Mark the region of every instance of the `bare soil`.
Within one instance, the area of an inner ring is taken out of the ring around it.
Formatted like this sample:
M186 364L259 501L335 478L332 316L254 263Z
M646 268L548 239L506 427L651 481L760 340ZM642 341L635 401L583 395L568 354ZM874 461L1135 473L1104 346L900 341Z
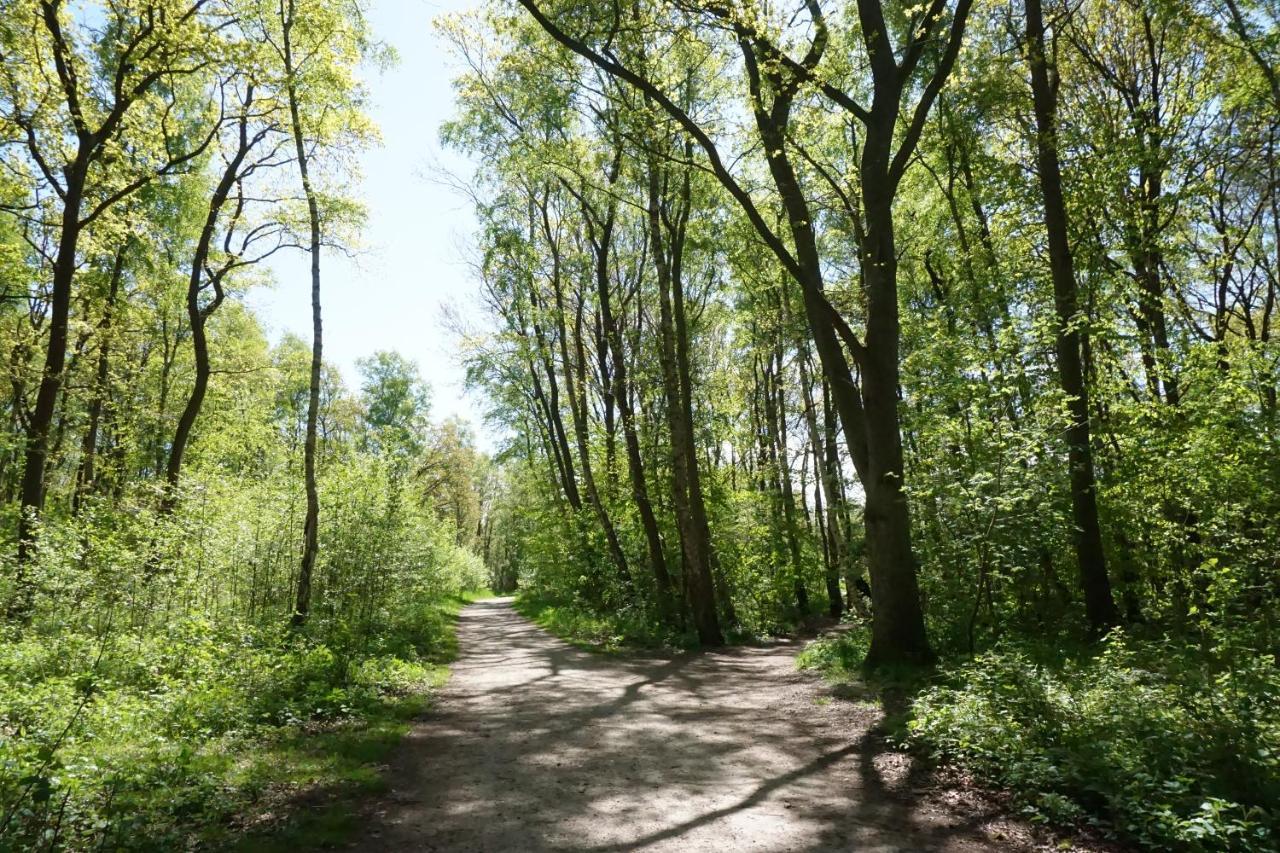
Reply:
M389 793L369 808L358 851L994 851L1041 849L1050 842L1001 814L998 804L956 785L947 786L886 744L880 727L884 713L872 702L835 698L820 680L795 669L796 641L655 659L607 656L579 650L549 635L517 614L506 599L491 599L464 608L459 622L460 657L435 706L405 739L388 771Z

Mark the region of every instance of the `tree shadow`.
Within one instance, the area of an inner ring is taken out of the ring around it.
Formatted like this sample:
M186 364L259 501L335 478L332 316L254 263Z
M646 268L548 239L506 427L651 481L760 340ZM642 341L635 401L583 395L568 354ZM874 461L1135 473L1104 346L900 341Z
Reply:
M834 701L814 677L794 670L794 644L734 648L656 658L594 655L556 640L516 615L501 599L472 604L460 624L462 650L451 683L403 743L386 776L391 794L369 805L358 850L536 851L711 850L1019 850L1019 844L993 842L985 831L988 814L958 815L925 800L923 770L887 742L880 712L865 701Z

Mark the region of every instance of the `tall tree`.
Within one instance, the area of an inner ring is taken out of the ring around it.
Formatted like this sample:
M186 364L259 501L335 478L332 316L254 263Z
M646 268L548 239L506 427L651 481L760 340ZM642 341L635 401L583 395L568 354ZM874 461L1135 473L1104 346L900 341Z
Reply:
M157 178L174 173L198 158L214 137L218 123L198 103L215 64L210 49L218 37L203 13L205 4L165 0L109 7L106 22L88 22L59 0L40 0L4 10L3 73L5 119L19 130L27 158L54 200L54 221L39 224L52 230L55 249L50 257L49 326L36 402L27 420L18 540L18 571L32 556L38 516L43 506L50 439L67 360L70 311L83 234L123 201Z
M1056 72L1045 45L1045 28L1040 0L1024 0L1025 30L1036 126L1035 145L1057 319L1056 340L1058 371L1061 385L1068 398L1069 423L1066 432L1076 555L1088 619L1097 632L1116 623L1118 617L1107 570L1097 506L1096 485L1090 435L1089 391L1082 362L1082 318L1080 314L1058 152Z
M869 109L818 71L829 45L828 22L817 0L804 4L812 34L798 61L771 40L770 32L778 28L763 8L700 7L694 11L731 30L742 55L755 129L786 218L786 236L770 226L752 195L729 169L712 135L659 84L642 60L620 51L610 40L625 22L615 20L583 35L572 34L557 22L564 9L547 10L530 0L520 3L554 39L611 75L637 88L668 114L701 149L716 177L741 207L761 237L803 289L805 310L825 374L829 377L849 446L866 493L865 516L876 618L870 662L923 661L932 657L924 627L906 496L897 402L899 383L898 259L893 228L893 202L932 106L959 53L971 0L959 0L953 9L943 0L917 7L899 23L902 38L896 47L880 0L860 0L857 5L860 38L873 94ZM837 183L835 189L848 199L859 246L863 289L866 295L866 342L860 341L825 294L815 215L790 153L789 131L798 94L807 86L863 126L856 189ZM862 382L855 382L844 344L857 363ZM906 134L898 135L899 116L906 118ZM687 22L678 18L669 23L688 30ZM941 32L941 50L932 50ZM636 12L663 17L661 11ZM903 101L919 93L913 105Z

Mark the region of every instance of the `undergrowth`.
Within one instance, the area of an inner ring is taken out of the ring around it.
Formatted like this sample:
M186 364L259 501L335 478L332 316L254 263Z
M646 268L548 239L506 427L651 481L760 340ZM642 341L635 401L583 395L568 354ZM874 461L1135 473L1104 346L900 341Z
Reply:
M375 769L445 677L456 651L455 618L467 595L425 606L367 653L332 637L322 642L286 631L184 618L161 629L111 632L104 641L85 633L5 637L0 644L0 850L73 849L170 850L195 846L266 850L316 846L354 828L350 794L375 790L381 782ZM327 807L300 820L298 804L315 801Z
M696 638L690 633L664 629L645 613L622 610L607 614L594 613L579 604L562 602L536 593L525 592L516 596L514 606L518 612L548 632L578 647L599 652L616 653L629 649L686 649L696 646Z
M1029 820L1064 827L1092 824L1108 835L1142 849L1188 851L1275 851L1280 847L1280 671L1273 656L1259 653L1221 633L1194 641L1152 635L1141 639L1114 631L1102 644L1065 653L1047 644L1005 643L973 658L946 660L932 673L919 673L900 719L888 722L901 741L934 759L960 766L980 779L1008 790ZM883 674L861 671L869 637L861 630L811 642L798 658L799 667L818 671L834 682L848 684L868 678L881 693Z

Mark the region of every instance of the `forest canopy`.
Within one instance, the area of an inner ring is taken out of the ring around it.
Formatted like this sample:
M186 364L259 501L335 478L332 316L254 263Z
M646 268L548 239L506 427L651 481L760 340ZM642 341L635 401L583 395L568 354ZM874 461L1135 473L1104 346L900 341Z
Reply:
M801 662L833 673L943 662L912 705L907 741L1020 792L1030 812L1049 820L1103 819L1119 837L1157 849L1268 848L1276 843L1278 502L1276 301L1280 291L1278 16L1275 4L1231 0L1088 2L639 3L620 6L581 0L518 0L449 19L440 26L465 68L446 140L484 163L471 183L481 227L476 265L495 330L470 349L470 368L511 438L503 455L491 561L548 625L610 642L711 644L789 630L824 615L866 627L817 643Z
M432 392L413 360L370 341L353 377L325 360L325 259L358 243L367 212L356 164L380 136L367 111L377 68L392 60L357 0L0 0L0 499L0 849L161 849L229 844L272 808L274 792L370 772L335 745L354 730L391 745L453 654L452 609L486 584L553 631L589 644L684 650L839 627L798 659L834 679L903 679L902 745L1006 790L1033 821L1084 826L1148 850L1273 850L1280 841L1280 346L1280 12L1272 0L798 0L794 2L489 0L439 20L433 46L457 62L454 111L440 138L476 168L452 179L476 214L470 261L484 321L457 341L470 384L486 403L494 453L481 452L471 424L432 416ZM245 300L284 253L306 256L311 300L310 337L271 338Z

